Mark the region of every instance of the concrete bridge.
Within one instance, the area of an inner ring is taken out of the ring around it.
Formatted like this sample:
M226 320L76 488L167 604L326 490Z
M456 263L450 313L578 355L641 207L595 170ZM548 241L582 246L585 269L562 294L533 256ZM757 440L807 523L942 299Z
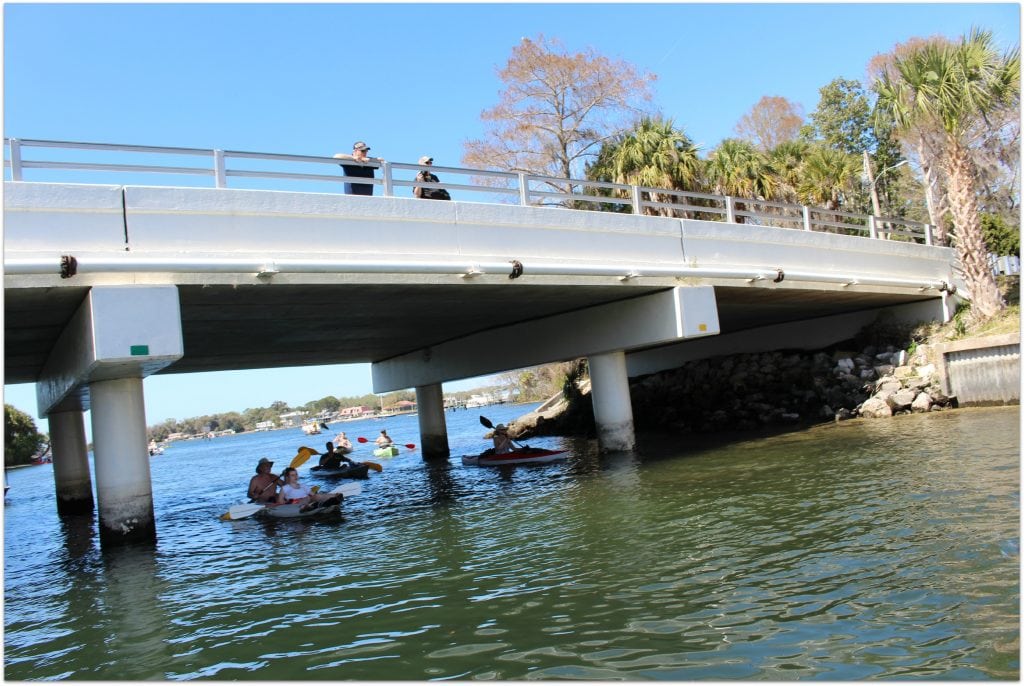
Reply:
M155 536L142 386L148 374L370 362L375 393L415 387L424 458L448 457L441 383L553 361L588 357L600 446L606 450L630 450L635 445L627 379L711 355L780 348L818 348L848 338L883 309L909 320L949 319L957 283L954 251L931 245L929 227L909 222L752 200L454 168L433 168L444 179L457 175L496 178L509 186L445 182L457 200L443 203L406 197L418 166L385 162L376 180L384 195L370 197L321 192L225 187L228 178L329 183L345 181L332 158L8 140L10 180L5 182L5 382L36 382L39 412L49 418L59 508L66 513L94 508L82 412L90 408L101 532L107 542ZM24 145L75 150L208 155L215 188L25 180L25 168L118 173L201 174L172 166L24 160ZM330 174L228 168L231 158L277 164L330 165ZM537 205L549 201L625 206L631 213L587 211ZM509 193L518 204L465 201L462 195Z

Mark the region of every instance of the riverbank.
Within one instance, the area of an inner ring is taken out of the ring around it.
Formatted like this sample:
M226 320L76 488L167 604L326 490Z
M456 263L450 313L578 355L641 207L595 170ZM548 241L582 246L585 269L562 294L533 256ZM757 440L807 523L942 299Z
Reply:
M1020 322L1017 281L1009 295L1012 303L999 317L972 325L961 315L944 324L932 323L909 327L883 315L850 340L820 351L785 350L715 357L689 362L678 368L629 379L636 433L670 433L677 436L726 432L769 433L806 428L817 424L859 418L880 418L903 414L943 411L958 408L957 398L947 394L942 375L942 346L952 341L1017 332L1019 340ZM588 385L572 401L547 404L531 415L520 417L509 428L516 440L541 435L570 435L592 437L596 434Z

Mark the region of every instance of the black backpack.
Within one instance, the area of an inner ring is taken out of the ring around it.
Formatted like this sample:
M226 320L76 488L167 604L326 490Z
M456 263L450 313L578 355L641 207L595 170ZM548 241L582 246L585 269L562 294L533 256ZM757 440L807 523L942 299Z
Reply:
M446 189L440 188L422 188L422 193L421 197L424 199L451 200L450 194ZM435 183L439 182L439 178L429 172L421 172L418 180L422 181Z

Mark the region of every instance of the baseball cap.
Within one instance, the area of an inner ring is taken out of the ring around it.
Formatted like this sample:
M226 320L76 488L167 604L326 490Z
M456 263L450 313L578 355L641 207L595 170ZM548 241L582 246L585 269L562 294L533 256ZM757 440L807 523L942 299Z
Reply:
M353 150L361 150L368 151L372 148L362 141L358 141L353 144Z
M429 156L424 156L419 159L419 164L421 165L430 164L433 162L433 158Z
M259 466L263 464L267 464L274 465L273 461L272 461L265 457L263 457L258 461L258 466Z

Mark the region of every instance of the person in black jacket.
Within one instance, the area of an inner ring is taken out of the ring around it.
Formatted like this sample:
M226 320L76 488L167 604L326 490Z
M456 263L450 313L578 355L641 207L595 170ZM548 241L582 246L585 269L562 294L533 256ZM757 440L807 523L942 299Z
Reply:
M418 198L431 199L450 200L450 196L447 190L442 188L427 188L416 186L413 191L414 196ZM416 182L439 183L439 178L429 170L420 170L415 179ZM419 165L428 166L432 164L433 158L428 156L424 156L419 159Z
M357 141L353 146L353 154L337 153L333 157L337 159L352 160L352 164L340 164L346 177L374 178L374 170L385 161L381 158L372 158L367 155L371 148L364 141ZM346 194L373 196L373 184L344 182L344 190Z

